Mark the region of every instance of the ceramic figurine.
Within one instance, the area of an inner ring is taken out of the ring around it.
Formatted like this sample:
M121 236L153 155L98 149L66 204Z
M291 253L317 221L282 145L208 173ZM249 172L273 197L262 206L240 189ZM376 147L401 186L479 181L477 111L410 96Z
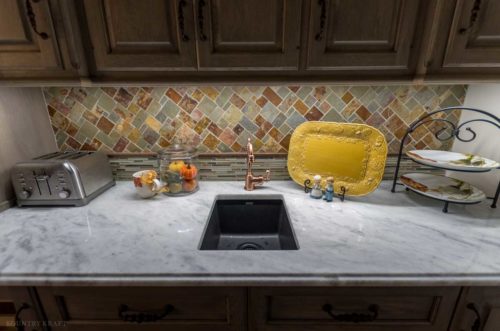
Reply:
M334 192L333 181L334 183L333 177L328 177L326 180L327 182L325 190L324 198L323 199L328 202L332 202L333 200L333 196Z
M316 199L321 199L323 195L321 187L321 176L319 175L315 175L313 178L313 184L312 188L310 192L310 197Z

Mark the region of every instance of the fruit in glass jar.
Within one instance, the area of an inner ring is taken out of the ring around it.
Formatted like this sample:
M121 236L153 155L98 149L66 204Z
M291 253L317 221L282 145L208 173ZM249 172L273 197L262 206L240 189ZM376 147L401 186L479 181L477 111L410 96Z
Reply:
M182 185L184 191L186 192L190 192L194 191L197 187L197 181L193 179L194 180L186 180Z
M169 170L175 172L180 173L182 168L186 165L185 164L182 160L173 160L169 165Z
M172 171L166 171L165 174L165 181L168 183L178 183L182 181L180 174L176 172Z
M172 183L170 184L169 185L169 192L174 194L182 191L182 187L181 183Z
M189 163L187 163L181 168L180 173L182 177L186 180L192 180L196 178L197 172L197 168L193 165Z

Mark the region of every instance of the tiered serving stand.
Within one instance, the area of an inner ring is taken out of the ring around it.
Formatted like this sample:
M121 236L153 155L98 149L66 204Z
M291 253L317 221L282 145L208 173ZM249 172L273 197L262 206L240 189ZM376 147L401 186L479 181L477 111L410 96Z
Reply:
M411 190L418 194L444 202L443 212L447 214L449 204L473 204L478 203L486 198L482 192L466 183L445 176L421 173L414 173L401 176L402 183L398 182L398 176L404 145L409 135L415 131L420 126L433 122L440 122L445 125L434 132L434 136L441 141L445 141L455 138L463 142L471 142L476 138L477 134L470 126L471 123L479 122L488 123L499 129L500 129L500 119L494 115L483 110L464 107L450 107L434 111L425 115L410 125L405 134L401 142L391 192L396 192L396 185L404 185L407 190ZM423 153L415 153L409 155L412 160L417 163L436 168L461 172L478 173L488 172L494 169L500 169L499 165L494 161L486 159L486 165L481 165L453 166L453 163L445 162L438 162L432 159L420 158L416 154L425 154ZM417 185L409 185L410 182L418 182L431 183L434 181L443 185L454 183L458 185L466 184L471 194L469 197L461 199L460 197L442 195L433 191L428 193ZM458 125L446 119L434 116L437 114L453 112L451 111L458 110L478 113L484 115L484 118L479 118L466 121ZM494 197L488 198L493 200L490 208L496 208L500 192L500 181ZM438 153L446 159L453 159L457 153L442 151ZM495 143L494 138L491 142ZM429 152L438 152L436 151L426 151ZM500 143L499 139L496 143Z

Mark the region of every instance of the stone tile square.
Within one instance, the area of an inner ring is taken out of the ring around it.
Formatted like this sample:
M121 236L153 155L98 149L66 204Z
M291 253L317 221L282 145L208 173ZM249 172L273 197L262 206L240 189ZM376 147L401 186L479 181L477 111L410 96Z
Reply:
M263 91L263 95L272 103L276 106L277 106L281 103L282 99L280 96L269 87L268 87Z
M305 118L309 121L319 121L323 116L323 115L316 107L312 107L309 112L304 115Z
M127 107L129 105L133 98L133 94L132 96L128 91L123 88L120 88L114 98L114 100L122 105L122 106Z
M96 126L102 131L107 134L109 134L113 128L114 127L114 123L110 121L105 117L101 117L99 121L97 122Z

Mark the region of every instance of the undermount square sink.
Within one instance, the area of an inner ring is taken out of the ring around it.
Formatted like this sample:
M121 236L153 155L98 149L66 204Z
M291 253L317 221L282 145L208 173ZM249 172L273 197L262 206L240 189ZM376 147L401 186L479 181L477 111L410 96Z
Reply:
M199 250L298 250L298 245L286 207L283 196L279 195L218 195L215 199L210 213L209 218L201 239Z

